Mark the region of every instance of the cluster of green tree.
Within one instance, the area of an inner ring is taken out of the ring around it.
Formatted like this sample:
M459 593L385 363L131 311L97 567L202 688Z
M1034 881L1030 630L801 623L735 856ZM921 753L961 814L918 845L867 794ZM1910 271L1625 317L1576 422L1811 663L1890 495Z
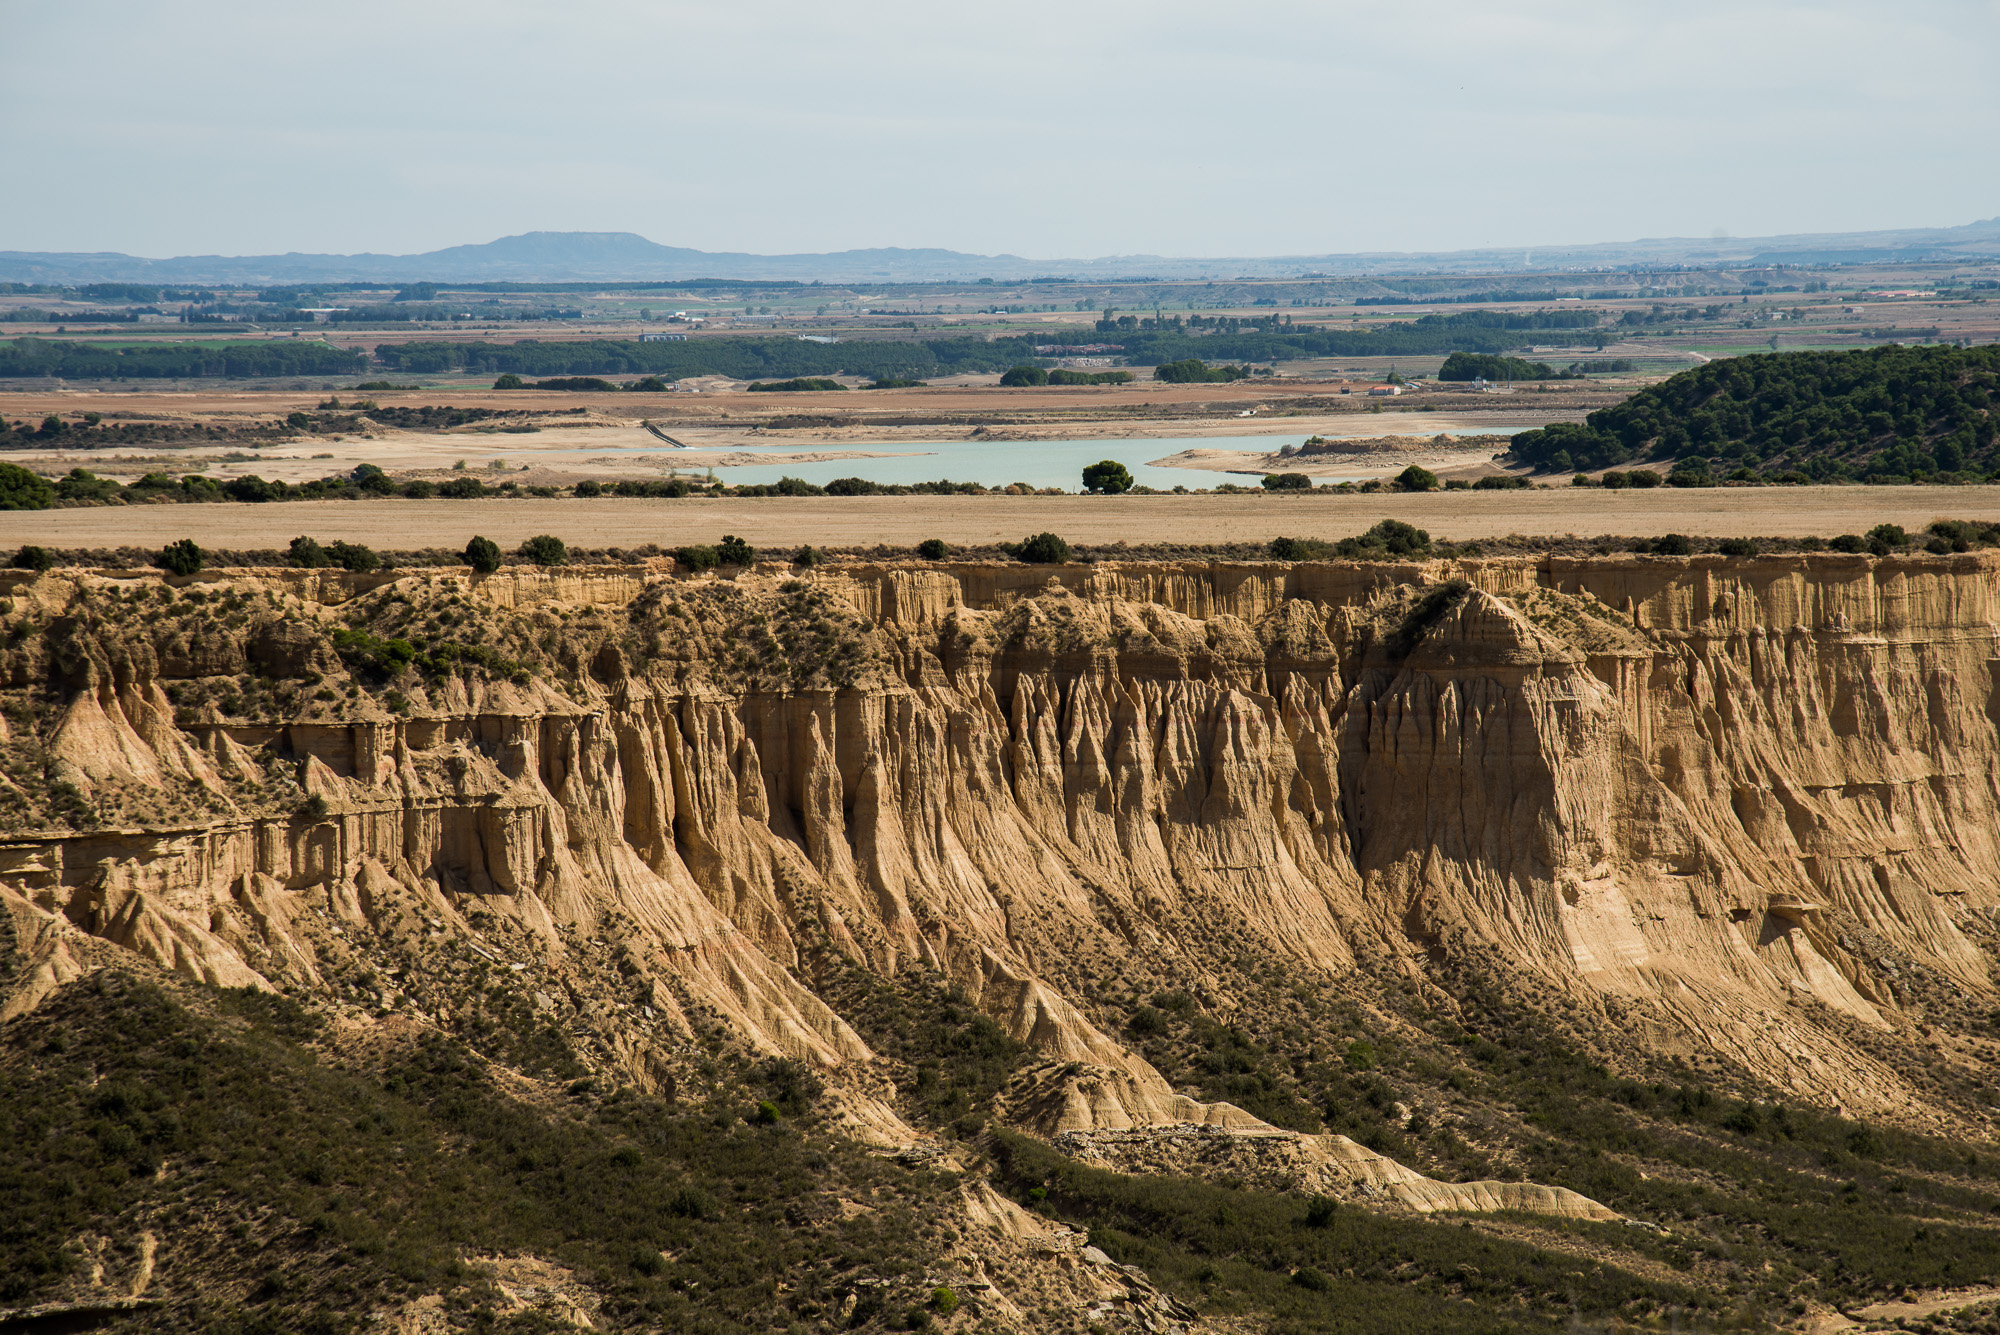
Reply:
M1249 378L1252 373L1250 368L1238 365L1226 365L1212 366L1198 358L1187 358L1181 360L1162 363L1154 369L1154 379L1170 383L1223 383Z
M877 376L875 380L864 388L871 389L900 389L920 387L927 387L927 382L915 379L881 376Z
M0 464L0 509L44 509L59 503L104 504L179 502L189 503L234 502L261 503L313 500L387 498L424 499L472 499L489 496L529 495L551 497L558 494L553 487L522 487L508 480L490 487L469 473L437 484L424 479L394 480L373 464L363 464L351 473L295 483L264 479L254 474L218 479L196 474L175 478L163 472L149 473L126 485L78 467L54 482L11 464Z
M1688 306L1670 306L1656 303L1647 312L1629 308L1621 316L1618 322L1623 327L1641 327L1661 324L1688 323L1722 318L1731 308L1725 304L1712 304L1698 309Z
M138 346L110 346L25 338L0 346L0 377L59 377L71 379L320 376L351 376L366 368L364 355L310 340L281 340L216 343L163 343Z
M1452 351L1503 352L1520 345L1522 332L1534 331L1536 343L1570 346L1597 346L1605 339L1592 331L1598 316L1589 310L1518 313L1483 311L1425 315L1415 320L1353 330L1289 328L1285 331L1222 333L1201 336L1173 330L1131 333L1120 338L1127 360L1144 366L1193 357L1255 361L1281 361L1301 358L1434 355Z
M477 342L412 342L377 346L376 358L396 372L421 374L457 370L524 375L621 374L656 375L671 380L700 375L720 375L751 381L850 374L897 379L1000 370L1033 357L1031 337L994 340L956 338L906 342L859 340L823 345L794 338L755 335L669 342L598 340L554 343L529 340L508 344Z
M1651 386L1577 424L1558 424L1512 437L1512 458L1543 471L1595 470L1637 459L1677 460L1688 477L1743 471L1748 479L1800 473L1800 480L1917 480L1993 475L2000 467L2000 451L1996 451L1996 394L2000 394L2000 347L1887 347L1848 352L1788 352L1713 361Z
M451 307L407 305L399 297L390 304L371 304L335 310L326 318L333 323L361 323L436 322L449 321L463 313Z
M1002 374L999 383L1004 387L1022 387L1052 385L1095 385L1131 383L1134 379L1132 373L1124 371L1086 372L1062 368L1046 369L1036 365L1024 364L1011 367Z
M126 323L135 322L139 316L137 311L55 311L26 308L17 308L0 314L0 323L57 323L61 324Z
M848 387L833 379L816 377L799 377L775 382L754 382L748 386L749 392L800 392L845 391Z
M1626 358L1588 358L1571 363L1567 369L1577 375L1630 372L1638 369L1638 364L1634 360Z
M1452 352L1441 365L1436 378L1442 381L1469 381L1477 379L1502 382L1575 378L1575 372L1558 372L1545 362L1532 362L1509 356L1464 352Z
M1428 555L1431 551L1431 538L1426 531L1398 520L1382 520L1361 535L1335 541L1281 537L1271 540L1267 550L1271 559L1283 561L1401 559Z

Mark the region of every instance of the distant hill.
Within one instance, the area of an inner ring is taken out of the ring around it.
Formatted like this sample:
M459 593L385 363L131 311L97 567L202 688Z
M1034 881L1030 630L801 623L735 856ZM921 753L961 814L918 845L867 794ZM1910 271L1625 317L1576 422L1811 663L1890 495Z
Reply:
M1751 266L2000 258L2000 217L1956 227L1726 239L1669 238L1586 245L1428 252L1189 258L1137 255L1037 261L1012 255L978 255L941 249L878 248L782 255L716 252L662 245L630 232L534 232L413 255L291 253L265 256L197 256L151 259L114 253L0 251L0 281L73 284L124 281L169 284L267 284L312 282L679 281L697 278L854 282L911 282L992 279L1014 281L1043 276L1088 279L1234 277L1358 276L1403 273L1505 273L1641 265Z
M1797 473L1816 481L1982 479L2000 470L1995 394L2000 394L2000 345L1965 348L1892 346L1846 352L1801 351L1716 360L1676 375L1576 424L1560 424L1515 435L1510 452L1515 461L1546 471L1592 470L1636 460L1673 460L1684 481L1745 468L1764 476Z

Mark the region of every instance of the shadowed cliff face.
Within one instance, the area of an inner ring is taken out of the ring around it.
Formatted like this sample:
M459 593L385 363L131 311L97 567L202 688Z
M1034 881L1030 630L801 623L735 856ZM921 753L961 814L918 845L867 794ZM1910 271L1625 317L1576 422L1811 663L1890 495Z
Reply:
M3 999L16 1015L91 966L97 937L209 982L338 990L330 977L389 937L439 945L475 969L510 971L580 1035L595 1060L640 1082L670 1081L690 1037L720 1026L754 1048L818 1065L852 1101L856 1128L888 1140L903 1135L868 1044L829 998L841 972L940 974L1040 1060L1003 1101L1013 1121L1048 1135L1192 1123L1256 1129L1247 1113L1183 1096L1090 1015L1103 981L1179 987L1222 1016L1246 953L1327 989L1412 985L1449 1008L1451 970L1473 963L1566 1006L1611 1055L1638 1047L1721 1059L1796 1100L1911 1118L1935 1112L1877 1053L1985 1002L1996 893L1995 562L1970 556L1875 561L1865 557L1472 562L1457 566L847 567L803 582L760 572L729 582L589 571L487 577L224 571L168 594L154 577L14 577L7 648L10 832L0 850L0 892L33 961ZM67 787L39 806L33 769ZM399 1005L389 981L361 1001Z

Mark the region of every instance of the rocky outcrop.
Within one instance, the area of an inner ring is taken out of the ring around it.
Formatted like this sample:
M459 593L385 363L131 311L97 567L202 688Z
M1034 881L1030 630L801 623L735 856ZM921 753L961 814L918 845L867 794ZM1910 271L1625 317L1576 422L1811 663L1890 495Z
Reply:
M822 994L815 960L940 973L1043 1061L1007 1097L1013 1120L1048 1135L1185 1125L1257 1130L1248 1114L1184 1097L1086 1011L1091 982L1139 973L1196 986L1244 948L1330 983L1382 970L1422 980L1436 960L1478 957L1655 1045L1726 1056L1794 1099L1903 1115L1920 1102L1869 1046L1917 1021L1912 970L1962 994L1983 994L1999 884L1994 558L1946 557L1643 558L1396 564L840 567L800 584L783 571L690 582L660 571L339 576L318 572L233 572L199 578L250 609L206 639L106 620L152 577L9 577L16 602L70 628L10 664L16 688L55 681L47 771L93 802L152 789L198 796L202 815L89 829L14 829L0 847L0 881L18 934L48 943L5 1004L19 1009L78 969L60 925L218 984L315 986L338 934L400 922L549 976L611 978L598 1011L607 1059L632 1066L708 1024L867 1088L873 1053ZM503 618L547 658L531 671L430 675L338 694L362 670L327 646L364 605L383 617L440 607ZM175 706L167 687L252 673L325 684L327 703L264 722ZM782 618L852 636L819 667L763 645ZM874 1101L861 1120L895 1141ZM1347 1162L1329 1141L1313 1171Z

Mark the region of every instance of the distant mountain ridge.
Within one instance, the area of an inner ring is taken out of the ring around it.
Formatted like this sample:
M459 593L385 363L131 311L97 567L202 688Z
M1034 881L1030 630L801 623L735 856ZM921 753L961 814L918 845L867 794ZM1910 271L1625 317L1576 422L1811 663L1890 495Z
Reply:
M1575 268L1688 265L1698 267L2000 258L2000 216L1955 227L1709 239L1664 238L1570 246L1252 257L1183 258L1135 255L1038 261L1009 254L987 256L934 248L877 248L781 255L705 251L659 244L631 232L533 232L412 255L292 253L262 256L192 256L152 259L114 253L0 251L0 281L48 283L122 282L269 284L325 282L678 281L700 278L853 282L911 282L1052 277L1091 279L1125 278L1290 277L1312 273L1346 276L1416 273L1531 272Z

